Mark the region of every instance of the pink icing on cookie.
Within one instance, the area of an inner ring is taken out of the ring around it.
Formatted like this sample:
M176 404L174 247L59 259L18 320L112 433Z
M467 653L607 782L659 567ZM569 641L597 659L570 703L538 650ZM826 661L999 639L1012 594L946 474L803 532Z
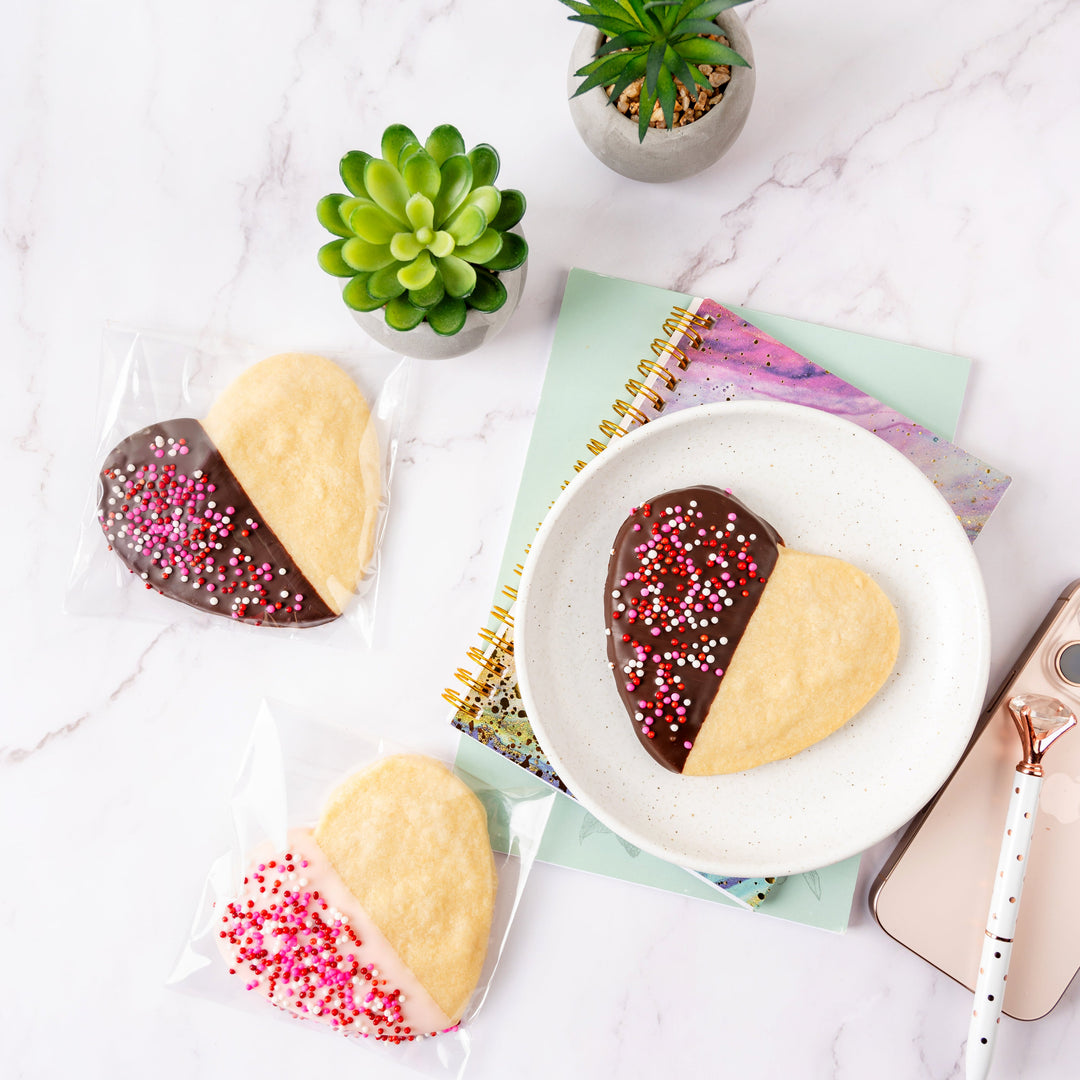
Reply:
M218 946L232 973L244 979L246 989L260 992L274 1005L299 1018L313 1020L345 1033L399 1044L455 1027L402 961L330 865L308 829L294 829L288 833L288 851L274 853L268 844L256 851L239 897L219 902Z

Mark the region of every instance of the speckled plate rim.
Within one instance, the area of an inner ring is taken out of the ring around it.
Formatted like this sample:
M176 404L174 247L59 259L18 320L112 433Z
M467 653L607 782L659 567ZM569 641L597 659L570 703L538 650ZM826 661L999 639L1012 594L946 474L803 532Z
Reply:
M521 697L539 743L564 782L585 808L624 839L665 860L711 873L751 877L797 874L839 861L878 843L910 819L945 781L967 744L985 696L989 667L989 617L981 574L970 543L949 505L917 466L876 436L845 420L819 410L784 403L744 402L700 406L650 423L613 443L569 484L552 506L531 546L515 605L515 652ZM728 488L774 525L792 548L845 558L874 576L895 604L901 627L901 651L894 673L867 707L834 735L788 760L725 777L683 777L663 769L641 749L614 687L604 640L603 586L611 540L632 504L694 482Z

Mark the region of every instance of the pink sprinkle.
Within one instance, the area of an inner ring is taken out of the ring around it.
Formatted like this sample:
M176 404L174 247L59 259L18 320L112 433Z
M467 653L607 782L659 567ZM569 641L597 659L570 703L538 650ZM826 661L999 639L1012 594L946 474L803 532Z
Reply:
M692 749L692 743L689 741L684 741L683 745L685 749L689 750Z
M189 453L189 448L185 445L181 445L179 448L179 452L181 455L185 455Z
M729 521L735 521L736 519L736 515L733 511L732 513L729 513L728 518Z

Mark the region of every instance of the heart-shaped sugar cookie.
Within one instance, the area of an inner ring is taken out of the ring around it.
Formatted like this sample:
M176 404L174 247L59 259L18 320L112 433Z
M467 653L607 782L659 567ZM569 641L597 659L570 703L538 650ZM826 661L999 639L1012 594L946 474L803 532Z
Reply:
M193 419L166 420L129 436L108 455L100 474L99 522L112 549L151 589L205 611L254 624L308 626L326 623L340 615L370 560L380 497L379 449L367 404L352 379L329 359L303 354L281 354L253 366L225 389L203 422Z
M472 791L439 762L421 756L399 755L383 759L346 779L332 794L314 831L291 830L288 850L276 854L267 849L255 853L240 895L220 904L219 948L233 973L291 1015L317 1021L343 1032L401 1043L450 1029L458 1023L481 974L493 914L496 880L484 809Z
M667 492L632 511L617 533L608 568L605 608L609 656L620 695L640 741L661 765L685 775L713 775L740 771L796 754L841 727L871 699L892 671L900 647L897 615L881 588L863 572L843 560L789 550L774 529L728 493L706 486Z

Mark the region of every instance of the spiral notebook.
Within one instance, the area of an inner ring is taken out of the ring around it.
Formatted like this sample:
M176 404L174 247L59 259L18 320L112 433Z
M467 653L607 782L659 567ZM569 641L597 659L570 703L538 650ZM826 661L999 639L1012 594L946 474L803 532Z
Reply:
M970 365L966 359L826 328L574 269L569 274L549 365L515 507L491 617L444 696L453 707L452 722L462 733L458 763L492 783L520 783L521 769L560 790L566 789L536 743L516 687L513 653L513 603L530 539L562 487L612 440L661 415L717 400L787 400L846 416L904 452L938 485L973 540L1006 489L1010 479L947 441L954 435ZM571 798L560 799L540 857L548 861L838 930L847 925L859 857L788 880L720 878L680 868L647 855L609 831Z

